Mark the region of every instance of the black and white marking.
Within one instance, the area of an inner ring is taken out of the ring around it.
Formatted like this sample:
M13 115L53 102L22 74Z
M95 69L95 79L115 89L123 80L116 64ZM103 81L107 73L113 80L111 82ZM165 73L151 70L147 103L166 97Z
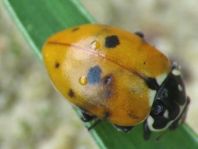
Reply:
M120 44L120 43L119 39L117 35L110 35L111 36L107 36L105 39L105 47L108 48L115 48L116 46Z
M171 72L170 72L165 80L160 86L160 87L157 91L152 108L152 110L146 121L146 124L150 131L161 131L165 130L170 127L175 121L179 121L180 116L181 118L184 111L188 105L187 97L185 91L185 87L182 79L180 70L174 65Z

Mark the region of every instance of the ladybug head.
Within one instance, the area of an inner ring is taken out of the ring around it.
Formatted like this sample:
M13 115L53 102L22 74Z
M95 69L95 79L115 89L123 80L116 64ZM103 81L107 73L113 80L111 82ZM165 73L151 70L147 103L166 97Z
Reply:
M151 131L159 131L174 127L173 125L178 124L178 121L182 118L185 113L188 104L186 95L185 91L185 87L182 79L180 71L177 65L173 63L173 66L167 77L164 81L159 87L156 94L153 105L151 111L151 112L147 120L147 122L148 126Z

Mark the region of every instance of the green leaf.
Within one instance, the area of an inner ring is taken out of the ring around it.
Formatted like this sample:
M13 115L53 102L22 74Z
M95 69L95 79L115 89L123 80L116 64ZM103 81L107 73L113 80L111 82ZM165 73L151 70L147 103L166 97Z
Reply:
M94 20L87 12L84 8L79 1L73 0L10 0L5 0L5 4L11 13L28 42L33 48L40 58L42 58L40 52L42 46L44 42L48 36L56 32L72 26L87 23L94 22ZM152 135L152 139L146 142L143 138L143 130L142 125L135 127L131 132L126 134L118 131L113 128L108 122L102 122L97 126L93 129L90 132L100 148L103 149L141 149L146 148L159 149L193 149L198 148L198 136L185 124L180 127L175 131L169 131L157 142L155 138L161 134L156 133Z
M78 1L74 0L49 0L51 1L45 0L5 0L7 7L12 14L18 25L28 41L32 46L37 53L39 57L41 57L40 52L41 49L43 44L48 37L56 32L57 32L69 27L87 23L94 22L94 19L85 10Z

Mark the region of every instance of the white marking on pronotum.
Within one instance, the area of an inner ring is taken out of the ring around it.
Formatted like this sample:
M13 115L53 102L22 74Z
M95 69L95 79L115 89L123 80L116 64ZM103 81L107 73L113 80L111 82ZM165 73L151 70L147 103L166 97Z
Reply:
M183 91L183 89L181 85L179 83L178 85L178 89L179 91Z
M166 125L166 126L160 129L155 129L153 126L154 120L152 116L148 116L147 121L148 126L151 131L153 131L157 132L166 130L175 120L177 120L182 113L186 105L186 104L187 100L184 105L180 106L179 105L180 111L176 118L172 120L169 121ZM162 115L164 116L167 114Z
M181 72L177 69L173 69L172 72L173 75L177 76L181 75Z
M153 127L154 120L150 115L147 119L147 124L149 128L151 131L155 131L155 129Z
M149 90L149 106L152 106L156 93L156 91L154 90Z
M168 110L165 110L164 114L162 115L166 118L168 118L169 113Z
M153 127L154 119L153 120L152 116L149 116L147 120L147 125L148 123L149 130L157 132L166 130L169 125L168 126L166 125L167 126L160 129L156 129Z
M164 73L156 77L157 82L160 86L166 78L168 74L166 73Z

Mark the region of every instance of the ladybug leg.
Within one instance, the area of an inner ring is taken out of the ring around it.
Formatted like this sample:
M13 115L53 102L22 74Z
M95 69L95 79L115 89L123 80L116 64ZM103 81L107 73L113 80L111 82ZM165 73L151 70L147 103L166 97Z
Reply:
M97 118L94 116L89 115L86 111L81 109L81 120L84 122L88 122L93 120Z
M89 115L86 115L86 117L82 116L84 117L81 117L81 120L84 122L89 122L95 119L96 119L89 127L87 127L88 131L89 131L99 124L101 121L100 119L97 119L94 117L90 117Z
M109 113L107 112L103 115L105 116L101 119L95 117L96 119L92 125L88 127L89 132L92 128L93 128L97 126L101 121L107 119L109 115Z
M144 134L144 138L145 140L149 140L151 133L151 132L148 126L147 121L146 119L143 124Z
M101 121L100 119L96 119L92 125L87 128L88 130L89 131L98 125Z
M119 131L125 132L126 133L130 131L133 127L134 126L123 126L115 125L114 123L114 127Z
M97 125L100 121L99 119L98 119L94 116L89 115L86 111L81 109L81 120L84 122L89 122L95 120L93 124L87 128L89 131Z

